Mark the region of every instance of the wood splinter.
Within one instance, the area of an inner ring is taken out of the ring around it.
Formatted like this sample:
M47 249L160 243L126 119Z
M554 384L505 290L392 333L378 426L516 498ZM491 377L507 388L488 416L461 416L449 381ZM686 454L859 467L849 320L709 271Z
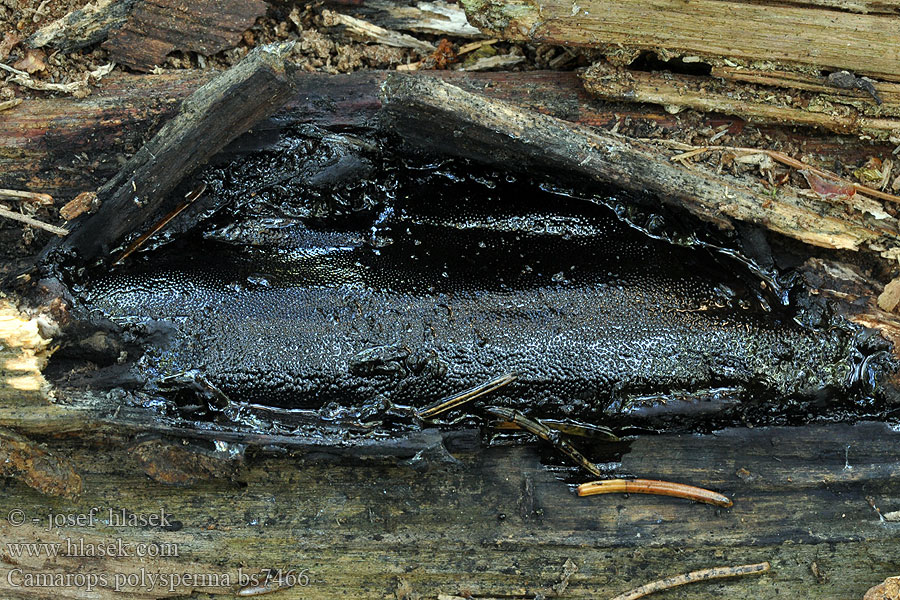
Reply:
M617 596L611 600L635 600L656 592L669 589L690 583L715 579L725 578L764 573L770 570L770 565L767 561L761 563L732 566L722 566L694 571L649 583Z
M441 400L419 411L416 415L422 419L430 419L445 412L507 385L516 379L516 374L504 374L483 384L474 387L447 398Z
M578 496L585 496L614 493L629 493L672 496L728 508L733 505L732 500L726 496L710 490L689 485L657 480L639 479L612 479L585 483L578 486L577 491Z

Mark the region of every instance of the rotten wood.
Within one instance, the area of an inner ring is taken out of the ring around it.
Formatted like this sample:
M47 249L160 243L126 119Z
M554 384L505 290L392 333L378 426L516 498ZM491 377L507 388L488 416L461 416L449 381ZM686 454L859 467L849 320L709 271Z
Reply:
M41 28L26 40L26 44L33 48L48 46L65 53L100 42L106 39L111 31L119 29L127 22L129 15L137 0L95 0Z
M177 115L164 125L125 165L120 172L98 190L99 208L95 214L75 220L69 236L61 244L51 247L49 251L75 252L83 260L104 259L131 234L140 233L151 225L158 216L171 210L169 194L185 176L189 174L232 140L263 118L281 107L293 91L293 80L286 72L284 58L293 47L289 44L258 47L242 61L200 88L182 104Z
M686 209L698 217L729 228L737 221L747 222L816 246L827 248L856 250L870 248L880 252L894 252L900 241L896 220L884 212L874 219L863 214L872 208L855 198L836 204L818 201L785 191L774 196L761 186L696 166L690 169L673 163L656 151L637 141L571 124L549 116L519 109L508 103L491 100L437 80L393 74L384 85L383 99L386 129L401 135L405 141L415 147L439 147L448 153L518 170L575 175L640 193L649 192L658 196L662 202ZM464 136L454 135L458 131L466 131Z
M621 0L579 0L574 3L568 0L461 0L470 22L489 35L515 41L602 48L626 58L648 50L667 56L682 55L707 58L712 61L764 61L818 70L844 70L881 79L900 82L900 19L894 11L858 13L840 6L822 5L818 3L765 5L750 1L720 2L716 0L697 0L687 4L676 0L661 0L651 5Z
M123 162L176 113L180 102L213 77L209 72L180 71L156 75L113 74L90 97L76 100L51 98L31 99L0 118L0 183L6 187L44 191L65 203L81 191L97 188L120 168ZM464 89L579 124L609 129L626 121L642 132L664 132L679 138L710 128L704 115L689 110L674 115L651 105L601 100L587 93L575 73L547 71L484 74L437 71L422 75L444 79ZM387 72L362 72L337 76L309 73L295 74L298 92L275 117L254 127L258 139L273 135L282 127L304 123L335 130L369 128L380 108L379 91ZM773 147L798 149L814 163L830 168L835 162L852 165L864 162L870 156L890 156L894 145L872 143L827 133L771 127L762 130ZM753 143L747 136L756 129L748 126L744 132L730 137L735 146Z
M635 583L724 564L771 562L772 574L729 582L728 591L736 596L766 599L809 596L861 598L866 589L894 574L900 555L893 526L880 520L867 498L888 510L900 505L899 434L885 424L864 424L728 430L712 435L647 436L592 450L595 461L615 460L617 472L688 481L726 491L736 499L733 509L721 509L677 499L647 496L578 498L560 478L559 468L543 465L536 447L446 446L458 462L451 464L422 458L404 463L392 458L342 459L327 451L310 454L262 454L251 448L238 481L223 476L176 488L146 477L147 457L130 452L129 438L90 442L91 431L46 442L53 453L66 455L85 482L78 501L46 498L16 480L6 481L0 504L0 515L21 509L28 521L17 528L0 519L0 538L5 543L62 543L151 545L160 550L157 556L79 556L74 551L53 556L10 556L4 544L0 589L9 600L84 597L84 587L15 587L6 577L13 568L13 583L28 575L90 572L110 576L108 585L97 585L91 597L145 599L235 593L238 573L258 573L264 568L306 570L309 581L282 592L284 598L361 598L440 594L488 597L550 597L564 572L569 572L565 593L568 598L596 598L599 588L609 597L633 588ZM88 514L95 506L107 522L110 508L114 515L164 515L164 525L145 527L99 523L48 527L47 514ZM143 569L147 573L210 573L220 579L167 585L125 585ZM691 588L692 599L721 598L720 586ZM168 473L167 457L149 459L156 473ZM115 573L122 574L120 590L113 590ZM822 579L810 572L814 561ZM0 391L0 406L10 402Z
M253 25L257 18L264 15L267 8L265 0L197 0L187 3L176 0L137 0L124 25L110 34L103 47L108 50L113 60L135 69L146 71L164 63L167 55L174 50L194 51L208 56L237 45L243 33Z
M883 103L877 106L872 97L857 91L839 89L825 85L825 78L798 75L782 76L776 72L765 73L726 68L714 69L712 77L659 72L646 72L613 67L607 63L597 63L583 74L585 85L591 93L608 100L654 103L674 112L688 108L700 111L735 115L747 121L757 123L819 127L841 134L867 135L875 139L886 140L900 132L900 85L881 83L878 88L883 90ZM777 85L784 90L772 90L772 85Z

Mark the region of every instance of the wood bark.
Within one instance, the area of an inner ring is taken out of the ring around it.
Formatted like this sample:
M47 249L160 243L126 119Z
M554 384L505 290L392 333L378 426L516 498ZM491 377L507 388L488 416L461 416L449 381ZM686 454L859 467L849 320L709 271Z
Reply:
M44 190L62 203L83 191L97 188L120 168L122 163L176 113L180 102L213 77L209 72L179 71L157 75L114 74L105 79L102 88L86 99L54 98L32 99L5 113L0 125L0 180L6 188ZM611 128L626 121L649 133L660 131L681 139L710 126L706 116L689 111L674 115L652 105L601 100L586 92L576 74L570 72L540 71L514 73L465 73L433 70L419 75L443 79L461 88L582 125ZM309 73L295 74L298 93L290 99L280 113L254 127L260 140L291 124L307 123L330 129L365 129L371 125L380 107L378 92L388 72L361 72L337 76ZM790 152L799 151L816 163L829 168L836 161L848 164L862 163L871 155L890 155L894 145L867 142L856 138L770 126L764 130L773 147ZM749 145L739 133L731 138L736 145Z
M439 81L392 75L385 85L383 96L388 127L414 146L432 147L436 144L450 153L521 170L577 175L637 192L650 191L666 203L686 209L701 218L729 228L735 221L745 221L816 246L838 249L870 248L888 251L898 246L897 222L887 214L873 221L863 213L877 209L861 198L831 206L787 192L774 196L765 192L762 187L709 171L691 170L673 163L662 153L640 142L575 125L539 113L518 110L510 104L491 100Z
M593 169L578 164L576 145L596 155L589 145L610 140L614 147L643 148L636 153L671 175L695 181L693 191L704 180L706 200L690 200L693 209L722 223L745 219L820 245L849 248L872 247L881 252L893 246L896 228L891 217L877 222L861 213L874 208L864 203L847 207L786 195L772 204L768 193L740 181L728 181L725 175L707 174L700 165L688 170L667 160L677 151L648 147L588 127L616 128L624 120L647 132L663 131L680 136L710 126L703 116L691 112L675 115L648 106L592 100L573 73L540 72L511 75L437 72L404 77L436 77L450 82L467 100L445 107L418 108L425 132L434 130L434 138L417 137L414 126L409 139L418 139L418 145L439 152L459 145L436 125L443 119L456 120L474 135L484 130L468 101L478 99L477 110L496 114L492 124L519 128L528 118L544 125L559 142L566 142L556 166L584 173ZM178 109L178 102L208 80L208 75L189 73L161 76L123 76L112 81L102 95L84 100L34 100L18 106L0 125L0 164L4 169L3 187L39 190L54 194L60 204L120 169L123 153L133 152ZM301 74L294 76L298 92L278 115L255 126L253 133L236 141L226 152L239 152L277 138L278 131L291 124L308 123L333 129L371 130L383 108L379 92L388 74L381 72L336 76ZM829 167L836 160L853 165L874 154L889 156L892 148L837 136L804 134L787 129L769 128L765 132L772 144ZM669 190L649 171L634 181L616 180L625 187ZM406 97L412 103L417 93L424 107L433 91L448 93L448 88L429 84ZM545 162L537 138L513 143L531 148L536 165ZM721 202L726 193L739 194L734 202ZM497 160L493 152L482 148L482 158ZM519 162L503 152L512 168ZM602 180L603 171L591 171ZM677 201L666 191L670 202Z

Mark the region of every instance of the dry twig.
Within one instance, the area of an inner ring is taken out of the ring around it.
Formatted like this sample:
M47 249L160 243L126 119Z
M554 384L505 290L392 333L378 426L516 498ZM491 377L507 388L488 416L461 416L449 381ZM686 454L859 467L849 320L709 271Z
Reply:
M762 563L733 566L723 566L695 571L667 578L644 585L615 597L613 600L636 600L655 592L669 589L690 583L715 579L734 577L752 574L758 574L766 572L770 569L770 565L767 561Z
M64 236L70 233L66 229L45 223L23 214L12 211L2 207L0 207L0 217L4 217L21 222L26 224L55 234L59 236Z
M22 200L37 203L43 205L53 205L53 198L49 194L7 189L0 189L0 197L11 199Z

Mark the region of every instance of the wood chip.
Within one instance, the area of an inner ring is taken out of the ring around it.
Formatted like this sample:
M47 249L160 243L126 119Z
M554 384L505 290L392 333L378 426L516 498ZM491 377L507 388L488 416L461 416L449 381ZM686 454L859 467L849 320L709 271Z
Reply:
M63 52L69 52L105 40L111 30L117 29L125 24L136 0L95 0L43 27L27 39L27 44L34 48L49 46Z
M0 40L0 61L5 60L9 55L11 51L20 41L19 36L13 32L7 32L4 36L2 40Z
M82 479L68 460L54 455L41 446L20 435L8 430L0 429L0 476L9 477L20 480L30 487L46 495L74 498L82 492Z
M509 54L480 58L471 64L460 68L461 71L483 71L507 68L518 64L524 61L524 57L519 55Z
M87 191L79 194L60 209L60 216L68 222L87 212L93 212L99 205L97 193L93 191Z
M29 50L24 57L15 63L13 64L14 68L27 72L29 75L47 69L44 60L46 56L42 50Z
M6 101L0 102L0 112L13 108L17 106L22 103L22 98L14 98Z

